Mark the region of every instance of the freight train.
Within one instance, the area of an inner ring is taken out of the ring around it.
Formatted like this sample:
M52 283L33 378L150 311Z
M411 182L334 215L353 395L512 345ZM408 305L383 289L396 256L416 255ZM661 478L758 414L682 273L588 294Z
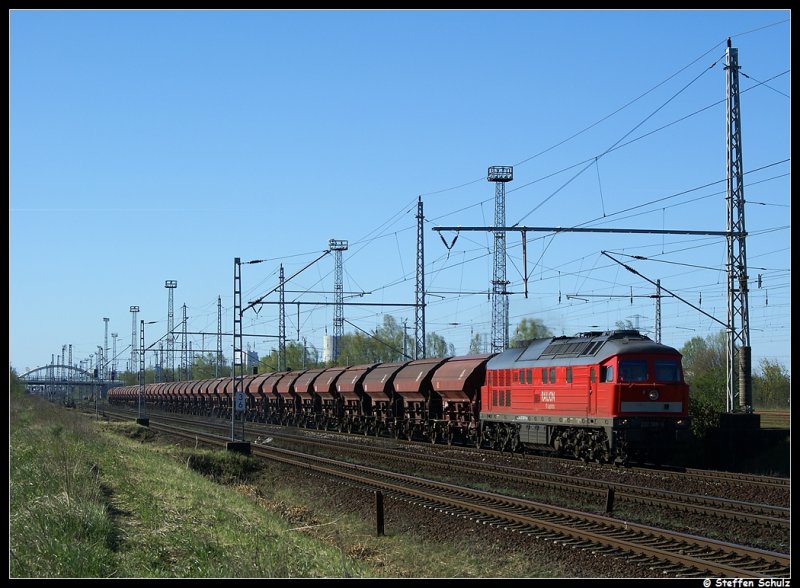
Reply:
M521 346L498 353L266 373L245 376L237 390L245 393L243 417L250 421L449 444L456 443L503 451L542 450L587 461L625 463L636 461L668 459L691 438L688 411L689 389L684 380L680 353L672 347L657 343L635 330L618 330L530 340ZM162 383L115 388L109 391L109 403L136 407L140 401L152 409L231 419L234 379L230 377L205 380Z

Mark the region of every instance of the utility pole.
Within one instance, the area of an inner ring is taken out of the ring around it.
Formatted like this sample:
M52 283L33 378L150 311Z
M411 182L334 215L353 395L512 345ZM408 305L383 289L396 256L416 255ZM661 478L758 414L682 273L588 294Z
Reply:
M407 321L405 318L403 321L403 357L402 361L405 361L408 356L407 353ZM415 359L419 359L416 356Z
M98 379L102 382L104 381L103 367L104 359L103 347L98 345L97 348L98 352L96 356L96 367L98 375ZM93 396L96 396L97 391L93 388Z
M163 341L159 343L159 351L157 359L156 374L156 382L162 382L166 381L164 373L165 372L164 365L164 352ZM142 353L144 353L144 348L142 348Z
M181 354L181 374L180 379L184 380L188 380L188 359L187 336L187 307L185 302L182 307L183 314L182 315L182 331Z
M141 319L140 326L140 347L138 373L138 416L136 422L140 425L145 426L149 426L149 419L147 415L145 388L145 321Z
M104 361L107 360L109 349L108 344L108 340L109 330L108 332L109 324L109 318L105 317L103 319L105 326L105 333L103 351L103 357ZM102 371L100 373L103 380L107 379L106 368L103 362L100 366Z
M660 279L656 279L656 299L655 322L655 343L661 343L661 288Z
M129 369L131 373L138 369L139 362L138 355L138 342L137 315L139 311L139 306L130 306L130 311L132 315L132 336L131 349L130 364Z
M116 344L118 333L111 332L113 344L112 351L111 380L116 380L117 370L117 359Z
M102 395L102 391L104 384L105 379L103 375L105 370L103 365L105 361L105 356L104 349L100 346L98 346L98 357L97 359L98 373L100 376L100 383L99 387L93 387L93 391L92 395L94 400L95 410L95 416L97 416L97 408L98 396Z

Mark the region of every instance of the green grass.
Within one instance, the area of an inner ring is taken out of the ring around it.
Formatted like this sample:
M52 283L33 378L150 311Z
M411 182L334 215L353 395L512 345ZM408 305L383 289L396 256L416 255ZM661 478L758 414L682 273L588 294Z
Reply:
M44 403L21 410L12 402L10 482L10 576L57 577L71 574L74 569L88 576L108 576L112 571L108 556L118 541L117 532L108 512L97 466L85 451L86 443L93 441L91 426L75 414Z
M536 563L533 550L510 551L500 543L485 545L482 528L468 529L448 518L455 527L451 541L431 541L415 528L387 528L387 536L376 537L369 504L361 514L341 509L335 501L335 483L329 492L321 491L316 480L306 484L291 480L279 465L233 453L193 449L160 443L152 432L131 422L113 423L33 397L11 395L10 528L10 578L266 578L417 577L420 570L435 570L436 577L569 577L569 561Z
M10 577L333 577L370 575L356 560L343 556L340 549L293 530L285 520L261 509L255 501L212 481L193 468L212 459L207 455L188 456L177 448L145 444L135 439L136 425L105 425L102 431L90 417L42 402L12 410L12 444L10 474ZM236 455L222 453L218 455L220 475L231 481L231 472L247 472Z

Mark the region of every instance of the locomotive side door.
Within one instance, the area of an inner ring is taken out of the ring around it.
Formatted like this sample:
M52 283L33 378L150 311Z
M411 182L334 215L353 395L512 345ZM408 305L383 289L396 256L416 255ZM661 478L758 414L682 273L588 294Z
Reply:
M596 414L597 406L597 394L598 370L596 366L589 366L587 409L587 416L592 416Z

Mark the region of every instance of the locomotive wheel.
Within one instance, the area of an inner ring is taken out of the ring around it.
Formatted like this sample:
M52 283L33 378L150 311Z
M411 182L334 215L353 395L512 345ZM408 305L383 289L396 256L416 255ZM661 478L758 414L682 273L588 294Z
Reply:
M623 447L618 447L616 453L615 464L623 466L628 465L629 457L625 448Z
M502 447L501 452L508 450L512 452L515 450L512 444L514 436L514 431L512 427L504 427L499 436Z

